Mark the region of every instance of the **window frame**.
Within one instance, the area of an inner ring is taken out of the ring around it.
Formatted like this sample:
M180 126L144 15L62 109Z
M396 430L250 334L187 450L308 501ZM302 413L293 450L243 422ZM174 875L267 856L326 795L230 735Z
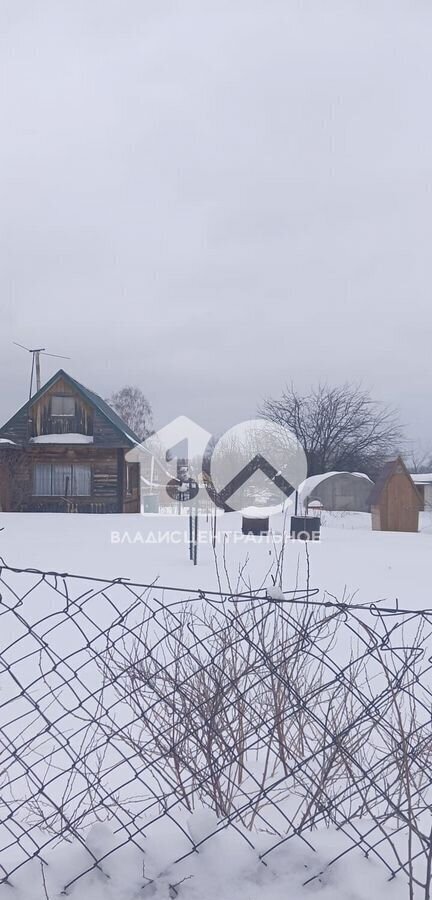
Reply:
M130 497L134 495L134 491L138 491L139 487L139 471L136 463L132 463L126 462L125 485L125 496Z
M50 417L56 419L73 419L76 415L76 399L73 395L67 394L52 394L50 400ZM65 412L59 413L53 411L53 401L57 400L70 400L73 404L73 412L69 413Z
M132 494L131 477L132 471L131 467L131 463L127 462L126 462L125 485L125 490L126 496L131 496Z

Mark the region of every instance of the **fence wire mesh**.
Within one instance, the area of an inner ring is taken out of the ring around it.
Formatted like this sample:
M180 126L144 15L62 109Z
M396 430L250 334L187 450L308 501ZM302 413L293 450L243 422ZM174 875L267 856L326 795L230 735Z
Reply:
M0 882L13 885L18 872L33 859L45 865L47 850L66 840L81 843L85 854L82 869L64 882L65 892L92 869L104 870L108 856L131 844L145 854L146 839L163 821L169 824L173 870L223 830L232 829L265 865L290 842L299 841L311 849L322 828L339 836L327 865L356 849L379 862L389 877L405 879L409 896L430 898L432 773L431 610L403 610L383 604L360 605L320 599L318 591L229 594L199 591L12 568L3 563L0 570ZM188 817L198 805L214 810L214 825L198 838L187 828ZM85 838L91 825L108 820L116 836L114 846L100 849ZM160 872L144 869L142 889L157 881ZM306 883L321 876L319 868L307 871Z

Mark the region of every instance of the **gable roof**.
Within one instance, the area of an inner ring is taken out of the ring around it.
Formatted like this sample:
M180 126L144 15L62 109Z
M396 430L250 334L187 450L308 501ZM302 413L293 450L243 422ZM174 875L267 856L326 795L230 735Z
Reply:
M102 415L134 445L141 442L137 435L133 431L109 405L103 398L63 372L63 377L67 377L72 384L88 399L90 403L96 407Z
M414 482L401 457L399 457L394 460L387 462L384 466L371 492L370 499L371 506L375 506L379 504L381 496L388 482L392 476L398 473L404 474L411 484L413 492L416 496L420 505L422 505L422 500Z
M59 369L19 410L4 424L0 430L0 434L8 431L8 427L14 419L25 411L42 397L44 393L48 390L61 378L69 382L81 396L97 410L114 428L124 438L133 446L141 443L138 437L126 424L121 418L109 405L103 398L83 385L62 369Z

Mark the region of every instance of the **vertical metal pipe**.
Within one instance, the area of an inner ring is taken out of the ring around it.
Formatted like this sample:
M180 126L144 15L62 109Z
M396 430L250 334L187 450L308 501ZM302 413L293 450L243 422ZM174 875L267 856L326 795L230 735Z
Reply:
M198 513L196 509L195 511L194 534L194 565L197 565L197 557L198 537Z
M193 525L192 512L192 508L193 507L189 506L189 557L191 561L193 558Z

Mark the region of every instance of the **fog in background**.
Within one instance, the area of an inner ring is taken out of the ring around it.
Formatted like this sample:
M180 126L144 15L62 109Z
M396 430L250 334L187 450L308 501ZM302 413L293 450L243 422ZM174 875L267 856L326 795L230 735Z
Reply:
M126 383L140 385L153 404L157 426L183 412L213 432L251 415L266 395L277 395L290 380L305 390L313 382L361 381L377 398L397 405L411 437L432 447L431 175L432 171L432 9L428 0L308 0L43 0L0 0L1 222L1 363L0 420L5 420L26 400L31 358L11 344L13 340L72 357L70 363L43 358L44 381L60 366L105 397Z

